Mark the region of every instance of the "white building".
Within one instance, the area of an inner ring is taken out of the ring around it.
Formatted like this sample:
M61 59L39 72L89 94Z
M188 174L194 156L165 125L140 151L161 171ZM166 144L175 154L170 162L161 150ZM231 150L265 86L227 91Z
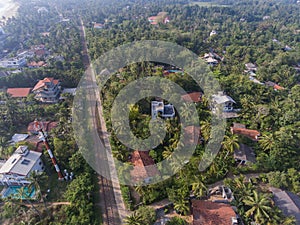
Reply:
M233 111L233 104L237 103L231 98L231 97L224 94L224 93L221 92L216 95L212 95L212 99L213 109L217 108L214 106L218 105L223 104L223 112L229 112Z
M24 141L30 136L27 134L15 134L12 136L12 140L11 138L10 143L15 144L22 141Z
M0 67L9 68L18 68L23 67L27 65L27 58L30 58L34 56L35 55L31 52L29 51L25 51L20 53L15 57L9 58L4 58L0 60Z
M19 68L25 66L27 62L25 57L17 57L19 56L12 58L5 58L0 61L0 67L9 68Z
M44 170L44 165L42 161L41 162L41 157L42 153L37 152L29 150L27 146L19 146L12 156L4 163L0 169L0 185L6 185L11 186L28 184L30 183L27 179L30 175L32 171L36 171L41 172Z
M166 105L164 105L163 101L152 101L151 106L151 111L152 119L158 118L157 117L159 112L160 113L163 118L171 118L175 116L175 113L174 106L170 104Z

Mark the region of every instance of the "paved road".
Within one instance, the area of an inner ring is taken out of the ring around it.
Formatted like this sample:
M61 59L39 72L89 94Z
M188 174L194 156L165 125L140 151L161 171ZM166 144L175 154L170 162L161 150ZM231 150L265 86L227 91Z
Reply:
M107 133L106 124L104 119L103 114L102 104L99 91L94 91L96 89L92 88L87 90L88 98L91 102L96 101L96 109L91 109L90 113L92 116L92 122L97 131L93 133L93 140L97 140L100 136L102 142L106 148L106 152L100 149L95 149L96 155L95 160L100 159L98 163L96 163L97 171L101 171L106 177L99 176L100 194L100 200L99 204L102 210L102 216L103 224L108 225L121 225L123 220L128 214L125 208L120 189L120 184L116 181L112 182L110 178L117 175L114 160L112 154L109 138L109 134ZM85 30L84 25L81 19L81 32L83 39L83 62L86 67L86 81L92 85L96 84L96 80L92 64L89 56L87 47ZM108 166L103 166L102 160L107 162Z

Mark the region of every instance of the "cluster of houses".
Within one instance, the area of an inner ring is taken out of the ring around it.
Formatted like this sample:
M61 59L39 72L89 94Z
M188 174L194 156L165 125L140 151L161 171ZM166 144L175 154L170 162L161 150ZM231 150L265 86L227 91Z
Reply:
M221 225L236 225L241 224L241 219L240 219L236 208L231 206L230 203L234 198L233 194L229 188L222 186L218 186L208 190L207 196L201 200L195 200L193 195L191 196L192 218L192 225L205 225L209 224L214 225L216 224ZM153 177L161 175L156 166L154 161L149 154L149 151L140 151L136 150L132 154L130 158L131 163L135 166L131 173L131 177L139 181L143 180L145 183L149 183ZM241 143L238 148L234 148L234 158L238 166L244 166L256 162L256 157L253 149L245 144ZM153 120L159 116L163 118L173 118L176 113L172 104L164 104L164 101L151 101L151 115ZM241 135L257 143L261 132L253 129L249 129L243 124L233 123L231 127L232 134ZM212 100L213 104L223 104L223 108L224 112L230 112L234 110L233 106L235 102L231 97L226 95L223 93L219 93L212 96ZM190 126L183 129L188 142L201 144L203 139L201 139L201 131L200 127ZM198 103L202 102L202 92L192 92L182 96L183 101ZM164 199L165 203L154 203L153 206L156 210L162 210L166 207L169 207L172 203ZM165 217L161 221L166 222Z
M152 179L152 177L159 174L158 170L153 170L147 171L147 166L155 164L153 160L147 151L142 152L136 151L132 154L131 161L136 167L132 172L132 177L134 177L138 180L144 180L147 184L147 181ZM222 105L221 109L222 111L222 115L226 118L234 118L238 116L233 106L235 102L231 97L221 92L217 94L212 96L212 105L211 103L212 112L215 113L218 105ZM151 115L152 119L157 119L155 118L160 117L164 119L169 118L174 118L176 114L173 104L165 104L163 100L157 101L151 101ZM255 154L252 148L244 144L240 144L239 148L234 150L234 158L238 165L246 165L250 163L255 163ZM236 123L233 123L231 130L232 134L242 135L248 138L253 141L258 141L259 135L260 137L260 132L256 130L247 129L245 125ZM200 127L190 126L184 128L185 138L189 143L185 144L195 143L201 144L202 140ZM188 102L192 102L196 104L202 102L202 92L192 92L182 96L182 100Z
M216 187L209 189L207 194L207 198L204 200L192 200L192 205L193 225L216 225L214 224L223 225L238 225L241 221L237 213L235 208L230 205L230 203L234 198L232 191L228 188L224 186L216 186Z
M282 90L286 89L285 88L271 81L263 82L261 82L255 78L256 76L257 69L258 69L256 65L252 63L247 63L245 64L246 70L245 68L244 72L249 75L249 79L253 82L262 85L264 85L272 87L275 91Z
M41 59L45 59L49 55L49 51L45 48L45 45L35 45L31 47L31 49L20 52L15 56L13 57L7 57L7 56L1 59L0 60L0 67L7 68L18 68L27 67L32 68L43 67L47 66L47 64L44 60L34 61L31 60L35 57Z
M64 99L65 98L60 95L63 94L69 94L74 96L76 93L76 88L66 88L62 89L60 85L60 81L57 79L52 78L54 77L46 77L45 79L39 80L33 88L8 88L7 87L6 92L11 98L15 98L21 100L24 98L27 98L30 94L34 94L35 99L42 103L46 103L50 104L52 103L56 103L60 100Z
M236 225L243 224L237 212L237 208L230 205L230 201L234 200L234 196L230 189L226 187L222 186L217 186L208 190L208 198L204 200L192 200L192 205L193 225ZM290 192L283 190L271 187L269 191L273 194L273 199L276 206L282 211L285 216L293 217L297 220L295 224L300 225L300 197Z
M36 99L41 102L46 103L56 103L59 101L60 95L62 91L61 90L60 81L56 79L49 77L47 77L42 80L39 80L36 85L32 88L9 88L7 89L7 93L13 98L21 98L19 99L25 98L31 93L35 95L35 99Z
M4 187L0 194L0 197L7 197L14 193L19 187L23 186L27 186L31 183L28 179L32 172L42 172L45 170L45 166L41 158L44 144L43 143L42 138L38 136L38 132L35 127L35 122L28 123L27 134L14 134L8 144L13 145L19 144L19 146L10 157L6 160L0 160L0 185ZM40 123L43 129L46 134L56 127L57 127L58 123L59 122L45 121ZM34 196L30 196L31 199Z

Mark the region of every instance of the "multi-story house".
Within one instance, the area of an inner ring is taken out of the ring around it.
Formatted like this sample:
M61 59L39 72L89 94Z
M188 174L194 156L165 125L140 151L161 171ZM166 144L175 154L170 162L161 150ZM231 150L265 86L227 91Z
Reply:
M48 77L41 80L35 85L35 86L32 91L35 95L35 98L40 101L46 103L54 103L58 102L61 91L60 86L60 81L53 78L48 78Z

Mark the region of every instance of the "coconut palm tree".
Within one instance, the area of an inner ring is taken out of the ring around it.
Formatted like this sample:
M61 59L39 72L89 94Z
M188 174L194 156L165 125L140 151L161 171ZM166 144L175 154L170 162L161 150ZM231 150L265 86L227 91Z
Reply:
M126 225L142 225L143 223L141 215L139 214L135 211L134 213L133 211L133 214L127 217L126 217L124 221Z
M227 151L226 156L224 158L226 159L228 155L229 154L234 152L234 149L239 149L238 136L236 135L229 135L231 136L225 135L224 139L222 143L222 145L223 149Z
M48 215L49 217L50 215L50 214L46 204L46 202L42 194L41 187L42 186L44 186L44 182L45 182L47 178L45 173L41 173L36 171L33 171L30 175L27 180L30 182L29 189L34 189L36 194L37 198L42 200L43 203L45 208Z
M30 196L28 195L28 191L27 189L26 191L24 186L20 188L19 188L15 194L14 195L15 198L20 200L20 203L23 204L23 200L25 200L27 204L31 205L32 209L37 213L41 221L41 214L33 204L32 201L29 200Z
M204 180L203 176L194 176L194 179L192 181L192 190L196 197L200 198L201 197L205 195L207 190L207 188L204 182Z
M139 195L143 195L145 191L144 188L144 186L142 185L137 185L136 187L135 185L135 190Z
M173 217L168 221L167 220L166 225L187 225L188 223L183 219L179 217Z
M273 133L269 133L271 134L264 134L260 137L259 142L260 145L264 151L269 151L273 149L275 145L275 134Z
M187 215L190 211L189 203L188 199L187 199L182 196L177 200L179 201L174 202L174 208L179 214L183 215Z
M246 196L244 200L243 201L246 207L249 207L245 214L248 217L250 217L255 220L256 223L261 224L266 224L266 222L270 220L270 211L272 210L271 203L271 199L265 194L259 193L255 190L254 189L251 196Z
M211 124L208 120L205 120L200 122L201 126L201 133L205 141L207 142L210 136Z
M4 137L0 137L0 158L2 156L4 152L4 148L7 146L7 139Z
M166 146L165 145L164 150L162 154L163 158L165 159L169 157L173 152L173 147L171 146Z
M285 218L282 224L283 225L292 225L296 224L296 220L295 217L289 217Z

